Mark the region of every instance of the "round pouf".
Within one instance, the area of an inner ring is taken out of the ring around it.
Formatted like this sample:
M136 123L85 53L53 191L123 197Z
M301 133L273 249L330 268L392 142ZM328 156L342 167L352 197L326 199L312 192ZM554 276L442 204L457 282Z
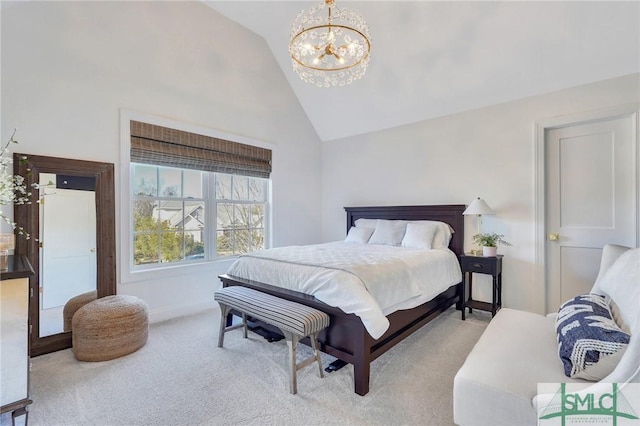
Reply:
M72 320L72 341L74 356L81 361L102 361L114 359L134 352L144 346L148 337L148 307L144 301L134 296L124 295L116 295L101 298L87 304L77 310Z
M73 316L78 309L87 304L97 299L97 292L96 290L81 294L72 298L68 300L63 309L63 331L67 332L72 330L72 320Z

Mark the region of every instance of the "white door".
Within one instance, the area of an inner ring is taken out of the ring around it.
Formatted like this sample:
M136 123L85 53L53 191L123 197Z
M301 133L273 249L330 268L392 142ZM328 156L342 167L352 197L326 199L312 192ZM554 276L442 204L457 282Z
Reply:
M89 191L58 189L45 196L41 214L43 222L41 258L42 259L41 284L42 300L41 309L63 306L69 299L82 293L96 289L96 235L95 192Z
M637 206L636 201L634 131L632 116L626 116L548 130L545 135L546 169L546 216L547 312L555 312L562 302L590 290L598 273L601 250L606 243L612 243L631 246L635 245Z

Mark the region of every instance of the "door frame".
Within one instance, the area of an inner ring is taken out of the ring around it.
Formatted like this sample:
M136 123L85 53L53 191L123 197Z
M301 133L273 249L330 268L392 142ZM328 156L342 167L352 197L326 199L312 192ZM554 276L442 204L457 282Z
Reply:
M546 160L545 134L547 130L599 121L624 117L631 117L632 127L633 148L635 161L634 179L636 211L640 211L640 142L638 130L640 126L640 104L634 103L556 117L544 118L534 122L533 136L534 148L534 236L534 247L535 251L534 262L534 310L542 315L546 313L547 280L546 275ZM637 214L635 228L635 247L640 246L640 214Z

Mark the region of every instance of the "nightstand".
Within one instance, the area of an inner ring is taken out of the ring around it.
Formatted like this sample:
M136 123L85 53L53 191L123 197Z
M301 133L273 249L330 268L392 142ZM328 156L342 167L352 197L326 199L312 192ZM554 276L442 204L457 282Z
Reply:
M465 320L466 308L469 308L469 313L471 313L473 308L491 312L493 317L501 307L502 303L501 299L502 283L502 255L498 255L494 257L488 257L476 256L469 254L460 255L461 270L463 275L462 319ZM481 301L473 300L472 296L473 276L474 272L493 276L493 291L491 303Z

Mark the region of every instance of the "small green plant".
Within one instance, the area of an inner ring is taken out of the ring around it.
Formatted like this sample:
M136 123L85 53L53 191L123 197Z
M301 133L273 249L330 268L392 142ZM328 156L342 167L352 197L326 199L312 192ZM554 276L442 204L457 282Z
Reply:
M480 246L485 247L497 247L498 243L507 246L511 246L511 244L503 239L504 235L493 233L489 233L487 234L477 234L473 236L473 241Z

